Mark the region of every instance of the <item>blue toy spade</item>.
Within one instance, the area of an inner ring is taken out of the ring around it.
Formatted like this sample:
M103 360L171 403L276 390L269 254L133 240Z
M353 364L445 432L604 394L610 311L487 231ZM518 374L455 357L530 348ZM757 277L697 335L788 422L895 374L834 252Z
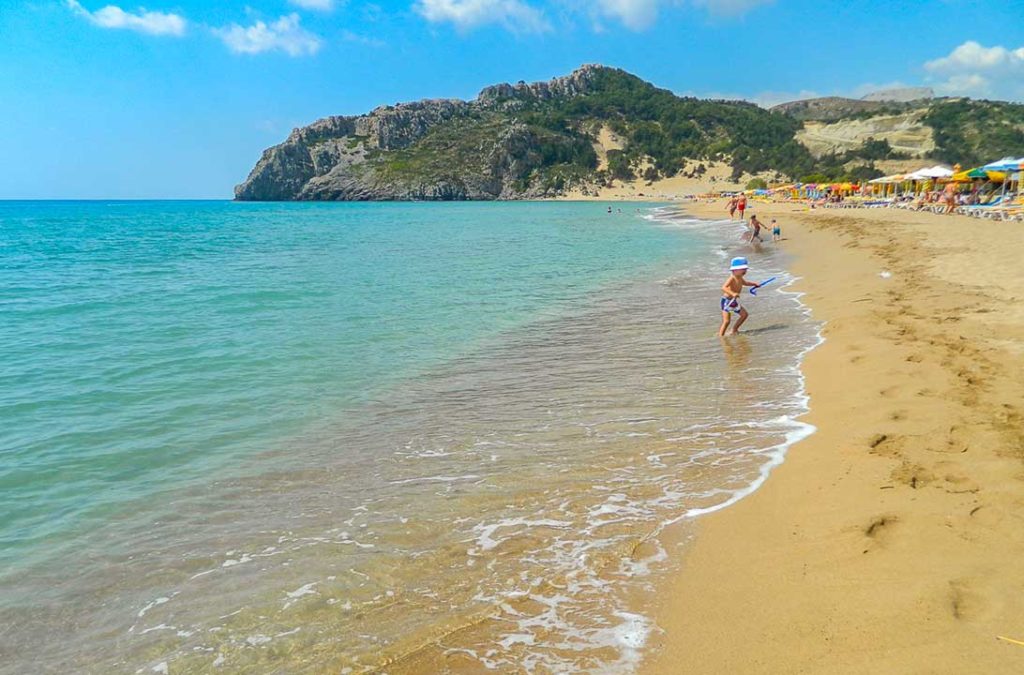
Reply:
M774 276L761 283L756 287L750 287L750 294L756 296L756 291L760 288L762 288L773 281L774 281L778 278Z

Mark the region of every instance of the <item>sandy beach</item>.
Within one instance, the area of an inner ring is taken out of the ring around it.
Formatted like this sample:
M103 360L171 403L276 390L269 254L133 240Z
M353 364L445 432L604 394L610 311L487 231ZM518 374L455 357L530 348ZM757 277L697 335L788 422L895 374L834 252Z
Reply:
M1024 349L1024 308L1020 303L1023 274L1012 253L1024 250L1024 228L1017 224L885 209L809 210L805 206L754 202L750 208L765 222L779 218L806 303L824 324L825 341L803 363L811 411L806 417L819 431L794 447L763 488L735 506L702 518L682 569L655 615L661 628L642 673L1024 673ZM724 217L725 202L685 206L695 216ZM757 251L751 251L752 279L757 280ZM765 319L753 314L748 329Z

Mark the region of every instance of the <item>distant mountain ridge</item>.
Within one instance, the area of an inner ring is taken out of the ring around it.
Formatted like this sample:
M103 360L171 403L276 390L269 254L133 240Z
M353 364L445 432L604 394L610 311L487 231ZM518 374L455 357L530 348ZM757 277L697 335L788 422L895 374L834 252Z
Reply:
M795 136L818 160L854 151L870 140L886 142L890 146L892 158L909 157L975 165L1009 155L1017 156L1024 153L1024 105L1002 101L973 100L966 98L933 98L929 88L910 88L879 92L861 99L826 97L800 100L776 105L770 109L793 117L804 124Z
M883 100L870 100L831 96L792 101L772 106L770 110L783 113L802 121L813 121L832 122L856 116L900 112L911 109L914 103Z
M957 99L916 100L907 102L830 98L788 103L767 110L743 101L713 101L677 96L619 69L586 64L569 75L542 82L486 86L474 100L439 99L379 107L364 115L327 117L293 131L283 143L267 149L235 194L238 200L478 200L546 197L638 176L649 180L674 175L686 168L699 174L703 161L728 161L735 177L770 170L785 178L856 179L879 175L873 161L916 155L945 161L952 152L960 152L965 162L976 155L1024 154L1024 105ZM596 139L609 131L622 141L622 149L603 150ZM986 133L989 124L999 124L996 134Z
M907 102L935 98L934 90L928 87L896 87L872 92L862 97L861 100L872 101Z

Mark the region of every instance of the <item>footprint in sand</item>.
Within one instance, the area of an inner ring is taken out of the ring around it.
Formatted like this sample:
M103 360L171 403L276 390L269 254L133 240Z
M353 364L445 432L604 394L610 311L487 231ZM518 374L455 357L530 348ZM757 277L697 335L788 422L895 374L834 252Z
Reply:
M992 604L985 594L982 589L983 584L981 580L968 578L957 578L949 581L949 605L953 618L962 621L972 621L982 618L988 614Z
M924 487L935 480L935 475L922 465L913 463L904 460L901 465L892 471L891 476L892 480L915 489L919 489Z
M893 457L900 456L904 441L903 437L897 437L889 434L881 433L875 435L869 439L868 444L870 453L875 455L887 457Z
M887 537L894 525L899 521L895 515L889 514L874 517L863 530L865 536L868 537L875 546L883 546ZM871 546L862 550L865 554L870 552Z

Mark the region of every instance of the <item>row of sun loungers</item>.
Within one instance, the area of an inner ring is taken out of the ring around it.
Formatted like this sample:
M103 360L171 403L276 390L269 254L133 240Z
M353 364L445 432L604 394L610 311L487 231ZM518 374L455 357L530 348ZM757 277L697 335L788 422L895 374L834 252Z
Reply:
M1024 203L1012 200L1002 200L1004 201L986 205L962 206L957 209L957 212L966 215L976 217L999 220L1017 220L1024 221Z
M955 207L953 212L959 214L986 219L1024 221L1024 201L1003 198L988 204L970 205L963 205ZM948 213L948 206L945 202L896 201L889 199L864 200L854 199L848 199L841 202L835 202L820 204L824 208L894 208L917 211L928 211L938 214Z

